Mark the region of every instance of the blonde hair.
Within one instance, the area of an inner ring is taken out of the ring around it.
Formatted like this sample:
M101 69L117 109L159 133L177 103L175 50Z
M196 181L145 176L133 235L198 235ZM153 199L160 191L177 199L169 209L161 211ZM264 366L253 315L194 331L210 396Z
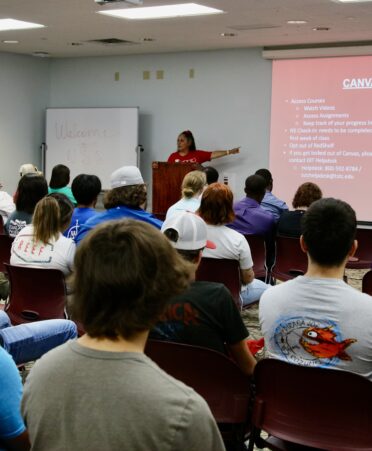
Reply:
M60 234L68 225L70 223L73 210L73 206L66 196L58 193L54 193L41 199L36 205L32 222L34 229L33 235L35 241L40 241L46 244L52 239L57 240Z
M203 188L206 184L206 176L204 172L200 171L191 171L184 177L181 188L182 196L186 198L191 198L202 191Z

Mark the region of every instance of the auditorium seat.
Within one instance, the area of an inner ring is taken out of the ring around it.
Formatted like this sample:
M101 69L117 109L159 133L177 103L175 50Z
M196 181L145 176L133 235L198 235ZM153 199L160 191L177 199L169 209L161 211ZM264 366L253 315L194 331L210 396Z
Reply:
M276 450L297 450L310 449L372 451L372 382L358 374L326 368L301 366L274 359L265 359L257 363L254 374L256 389L252 418L253 428L248 450L253 450L254 446ZM268 434L268 438L261 437L261 430Z

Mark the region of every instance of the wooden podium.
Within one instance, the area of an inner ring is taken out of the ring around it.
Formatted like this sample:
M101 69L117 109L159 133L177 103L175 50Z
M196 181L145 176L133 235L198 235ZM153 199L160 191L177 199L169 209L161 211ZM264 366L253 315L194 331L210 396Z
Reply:
M152 180L153 184L152 191L152 213L162 220L163 220L169 207L181 199L181 186L184 176L191 171L200 169L201 165L197 163L178 163L156 162L152 162Z

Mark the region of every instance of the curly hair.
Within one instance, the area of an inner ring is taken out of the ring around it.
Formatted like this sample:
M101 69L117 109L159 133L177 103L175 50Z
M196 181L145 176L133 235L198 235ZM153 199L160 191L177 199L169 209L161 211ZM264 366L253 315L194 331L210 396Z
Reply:
M228 185L217 183L213 183L207 187L202 196L200 206L197 212L202 219L208 224L213 225L223 225L232 222L235 218L233 207L233 194Z
M163 313L170 299L184 291L190 283L193 270L193 265L183 259L177 252L166 237L154 227L141 221L133 220L105 222L90 232L78 248L75 257L74 272L72 277L73 295L73 313L84 326L85 331L92 337L106 337L114 340L120 337L129 338L152 327Z
M113 208L124 205L126 206L138 208L139 207L146 202L147 196L147 190L145 184L136 185L126 186L115 188L110 190L105 194L104 201L104 207L107 209Z
M306 182L299 186L295 194L293 199L292 204L294 208L305 207L309 207L313 202L322 198L322 192L318 185L311 182Z

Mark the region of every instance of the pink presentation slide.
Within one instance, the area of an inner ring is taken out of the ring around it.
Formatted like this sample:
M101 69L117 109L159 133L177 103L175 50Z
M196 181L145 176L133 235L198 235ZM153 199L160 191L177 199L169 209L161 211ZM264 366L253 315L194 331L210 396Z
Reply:
M372 55L363 57L348 57L274 61L273 66L270 147L270 167L274 180L274 194L285 200L290 208L295 191L300 184L310 181L319 185L323 192L323 197L335 197L346 201L355 209L358 221L372 221L372 178Z

